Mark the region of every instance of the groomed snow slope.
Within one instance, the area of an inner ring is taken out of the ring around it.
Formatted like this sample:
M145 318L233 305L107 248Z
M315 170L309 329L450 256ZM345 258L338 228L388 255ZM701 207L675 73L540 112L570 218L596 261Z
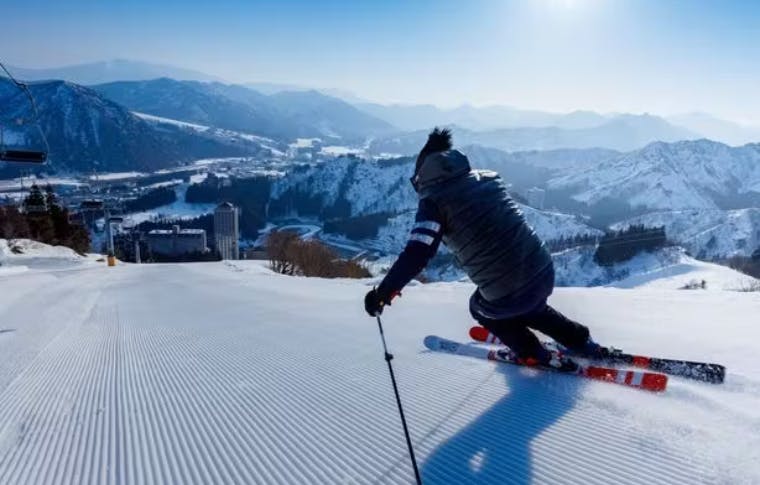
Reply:
M374 319L364 316L361 301L368 283L295 278L271 274L256 262L99 267L75 271L31 272L0 277L0 479L1 484L278 483L409 483L412 474ZM464 341L471 321L465 308L471 285L452 283L411 287L384 315L386 333L425 483L659 483L760 483L760 342L756 318L760 310L758 294L614 289L558 289L552 301L559 309L591 326L597 339L636 352L715 361L728 365L727 383L716 387L673 378L666 394L657 395L613 385L424 351L422 338L431 333Z

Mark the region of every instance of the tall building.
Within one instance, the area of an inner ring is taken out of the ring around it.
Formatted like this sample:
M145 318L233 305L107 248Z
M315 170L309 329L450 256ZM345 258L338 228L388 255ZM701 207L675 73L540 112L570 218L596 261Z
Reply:
M546 194L545 190L535 187L533 187L527 191L527 197L528 205L537 209L541 210L544 208L545 194Z
M238 209L230 203L226 202L219 205L214 212L214 223L215 245L223 260L235 260L239 259L239 232Z

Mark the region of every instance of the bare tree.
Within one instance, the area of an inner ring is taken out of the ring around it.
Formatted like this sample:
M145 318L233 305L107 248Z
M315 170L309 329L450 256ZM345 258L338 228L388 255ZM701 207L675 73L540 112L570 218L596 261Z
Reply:
M289 246L298 242L298 237L297 233L290 231L275 231L269 233L267 237L266 247L271 269L276 272L283 274L291 275L295 274L295 266L294 262L289 256Z

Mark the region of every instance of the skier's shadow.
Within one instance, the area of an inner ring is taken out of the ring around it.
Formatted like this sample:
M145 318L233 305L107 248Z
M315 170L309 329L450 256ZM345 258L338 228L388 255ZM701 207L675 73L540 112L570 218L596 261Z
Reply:
M422 470L424 483L476 483L527 484L533 482L533 441L574 406L580 388L585 384L583 380L572 376L554 375L540 371L504 366L499 366L509 388L509 393L460 431L435 449L424 462ZM562 478L561 470L557 470L557 478Z

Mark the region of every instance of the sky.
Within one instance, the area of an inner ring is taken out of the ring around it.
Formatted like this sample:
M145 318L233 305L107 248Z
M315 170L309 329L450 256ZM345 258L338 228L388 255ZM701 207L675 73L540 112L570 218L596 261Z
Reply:
M600 111L669 114L704 111L736 121L757 124L760 118L760 1L660 0L283 0L264 2L252 0L131 0L124 2L81 0L1 0L4 30L0 44L0 60L20 67L50 67L120 58L166 64L203 71L232 82L263 81L345 90L378 102L427 103L448 107L463 104L502 105L562 112L583 109Z

